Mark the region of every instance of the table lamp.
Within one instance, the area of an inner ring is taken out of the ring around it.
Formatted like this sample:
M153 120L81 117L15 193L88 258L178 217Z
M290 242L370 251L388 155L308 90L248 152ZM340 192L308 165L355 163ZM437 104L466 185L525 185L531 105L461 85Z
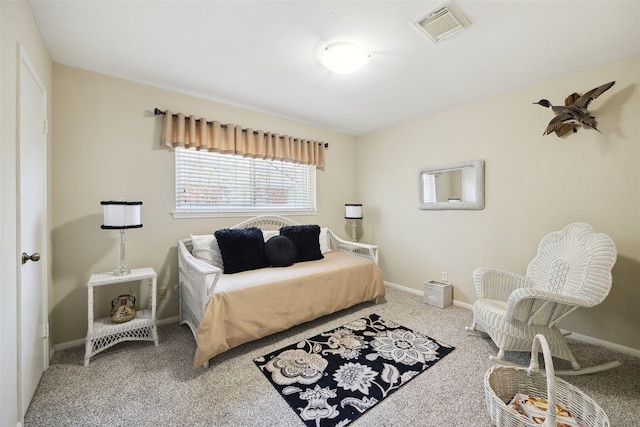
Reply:
M352 219L352 241L357 242L356 233L356 229L357 225L356 220L358 219L362 219L362 204L345 204L345 208L346 212L345 215L345 219Z
M124 230L130 228L142 228L140 211L141 201L127 201L122 199L117 201L102 201L100 202L103 207L104 215L104 224L100 227L103 229L116 229L120 231L119 265L113 273L114 275L119 276L128 275L130 272L125 262L125 243L126 239Z

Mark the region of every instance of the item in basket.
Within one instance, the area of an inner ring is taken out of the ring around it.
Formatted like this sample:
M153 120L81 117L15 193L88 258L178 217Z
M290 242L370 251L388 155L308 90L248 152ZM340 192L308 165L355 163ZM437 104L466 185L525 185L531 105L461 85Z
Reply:
M511 401L509 406L513 408L518 412L538 424L543 424L548 414L548 403L546 399L538 398L518 393ZM556 405L557 427L582 427L571 415L567 410L559 405Z
M527 396L522 394L518 393L511 399L507 406L512 409L516 411L518 413L526 417L527 416L522 407L520 406L519 401L526 397Z

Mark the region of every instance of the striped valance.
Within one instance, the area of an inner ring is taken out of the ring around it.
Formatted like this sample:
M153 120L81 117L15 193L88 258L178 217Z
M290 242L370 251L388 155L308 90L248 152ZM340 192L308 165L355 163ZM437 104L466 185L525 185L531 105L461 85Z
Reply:
M155 113L164 115L161 143L166 146L173 147L194 148L198 150L214 151L225 154L233 154L263 159L276 160L316 166L323 169L325 163L325 154L326 144L318 141L309 140L257 130L243 128L237 125L227 124L186 115L182 113L173 113L169 110L163 111L156 109Z

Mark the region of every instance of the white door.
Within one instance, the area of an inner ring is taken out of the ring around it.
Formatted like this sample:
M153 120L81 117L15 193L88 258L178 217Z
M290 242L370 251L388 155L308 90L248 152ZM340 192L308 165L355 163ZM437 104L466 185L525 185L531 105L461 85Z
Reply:
M25 414L39 381L48 364L47 280L46 197L46 91L24 51L21 51L19 106L19 153L18 212L20 253L17 255L22 263L18 279L19 292L18 311L19 323L18 327L19 375L19 387L21 391L21 417Z

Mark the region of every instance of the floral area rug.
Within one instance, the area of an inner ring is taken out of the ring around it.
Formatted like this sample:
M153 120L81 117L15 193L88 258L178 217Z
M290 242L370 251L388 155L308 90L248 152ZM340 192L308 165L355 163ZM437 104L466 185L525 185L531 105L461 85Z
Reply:
M382 318L375 313L343 326L254 359L258 367L307 426L345 426L390 395L417 375L426 370L451 352L454 348L396 323Z

